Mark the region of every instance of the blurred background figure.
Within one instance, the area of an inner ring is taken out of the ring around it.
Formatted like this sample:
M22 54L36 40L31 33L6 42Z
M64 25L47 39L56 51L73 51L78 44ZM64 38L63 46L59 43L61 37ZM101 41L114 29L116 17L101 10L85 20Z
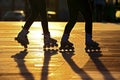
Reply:
M101 21L101 20L105 22L115 22L119 20L120 22L120 0L88 0L91 1L92 6L94 11L92 11L93 13L93 20L96 21ZM0 0L0 21L6 21L6 16L8 21L8 17L10 21L15 20L17 19L15 18L18 18L16 14L16 11L21 11L19 12L23 11L25 15L25 20L24 20L20 18L16 20L20 21L25 21L26 19L29 15L30 11L30 7L29 0ZM68 21L69 15L67 4L67 0L46 0L47 14L48 20L51 21ZM81 13L78 17L78 21L83 22L84 20L83 16ZM41 21L41 17L39 15L36 20L37 21ZM11 14L7 14L8 12L12 12ZM24 16L19 13L20 15L24 17ZM12 15L14 16L11 16Z
M104 9L106 5L106 1L104 0L94 0L94 12L95 16L93 17L95 17L95 21L99 22L103 21Z

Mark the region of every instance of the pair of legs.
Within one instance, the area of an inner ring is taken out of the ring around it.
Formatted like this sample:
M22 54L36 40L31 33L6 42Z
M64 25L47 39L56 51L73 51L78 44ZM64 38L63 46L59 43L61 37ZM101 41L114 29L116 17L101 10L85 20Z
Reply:
M41 19L41 24L43 29L44 39L44 47L56 46L56 42L58 42L50 37L50 33L48 27L47 13L46 8L46 4L45 0L29 0L30 5L31 9L31 13L27 20L26 21L26 22L23 27L23 28L19 33L16 39L16 40L24 46L24 44L29 44L27 41L26 43L27 39L27 34L29 33L29 29L32 24L39 15L40 15Z
M31 9L31 13L27 20L26 21L25 25L24 25L23 29L28 30L29 30L30 27L37 17L40 15L41 19L41 23L43 30L44 35L45 34L49 34L48 25L47 17L46 4L45 0L29 0L30 5Z
M92 39L92 8L90 7L92 7L89 1L87 0L67 0L69 12L69 17L70 15L69 20L65 28L63 36L61 42L61 44L68 41L69 37L70 34L77 20L77 18L79 11L83 14L85 22L85 30L86 40L85 38L87 44L89 42L93 42Z

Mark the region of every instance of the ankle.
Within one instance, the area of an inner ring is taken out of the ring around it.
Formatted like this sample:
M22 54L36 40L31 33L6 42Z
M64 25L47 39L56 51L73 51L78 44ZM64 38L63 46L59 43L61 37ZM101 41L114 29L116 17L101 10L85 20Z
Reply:
M86 34L86 42L92 42L92 35L88 34Z
M61 41L64 41L62 42L68 41L69 37L69 34L63 34Z
M28 34L30 32L28 30L22 29L21 32L25 34Z

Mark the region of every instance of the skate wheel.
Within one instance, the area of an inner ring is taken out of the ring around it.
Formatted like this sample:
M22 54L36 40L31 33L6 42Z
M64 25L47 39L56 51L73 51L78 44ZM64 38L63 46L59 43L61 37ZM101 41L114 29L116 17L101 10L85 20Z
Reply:
M74 48L66 48L60 47L59 50L63 52L69 52L74 51Z
M58 47L58 44L55 44L56 47Z
M50 47L54 47L53 43L52 45L51 43Z
M17 37L15 37L15 40L17 40Z
M44 46L44 48L50 48L50 46Z
M88 53L99 52L100 50L100 48L99 47L95 48L87 48L89 47L85 48L85 51Z
M27 44L25 44L23 45L25 49L28 48Z
M62 49L60 46L59 50L61 51Z

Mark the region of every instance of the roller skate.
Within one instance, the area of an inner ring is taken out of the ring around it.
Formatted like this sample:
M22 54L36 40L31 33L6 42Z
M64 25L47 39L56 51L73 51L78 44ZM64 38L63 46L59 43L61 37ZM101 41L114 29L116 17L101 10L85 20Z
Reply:
M73 43L72 43L68 41L64 41L66 42L61 42L61 47L58 49L62 52L69 51L67 52L72 51L74 52L74 50Z
M58 49L61 51L74 51L73 42L72 44L69 40L68 42L69 36L69 34L63 34L61 41L61 47Z
M15 37L15 40L23 46L25 47L23 48L27 48L28 43L29 45L29 39L28 41L27 34L30 32L28 31L23 29L21 32L20 31L17 37Z
M46 57L51 56L57 54L58 50L58 49L53 50L55 49L46 49L48 50L44 49L44 54L45 52Z
M57 42L58 41L50 37L50 34L46 35L44 35L44 46L42 47L46 48L55 47L56 46L57 47L58 46Z
M86 47L86 49L85 47L86 52L90 53L91 52L99 52L100 50L99 44L96 42L92 40L93 41L87 42L85 43Z
M86 41L85 45L86 45L85 51L88 53L89 53L93 52L91 53L96 52L100 51L100 48L98 43L92 40L92 34L90 34L86 33Z

